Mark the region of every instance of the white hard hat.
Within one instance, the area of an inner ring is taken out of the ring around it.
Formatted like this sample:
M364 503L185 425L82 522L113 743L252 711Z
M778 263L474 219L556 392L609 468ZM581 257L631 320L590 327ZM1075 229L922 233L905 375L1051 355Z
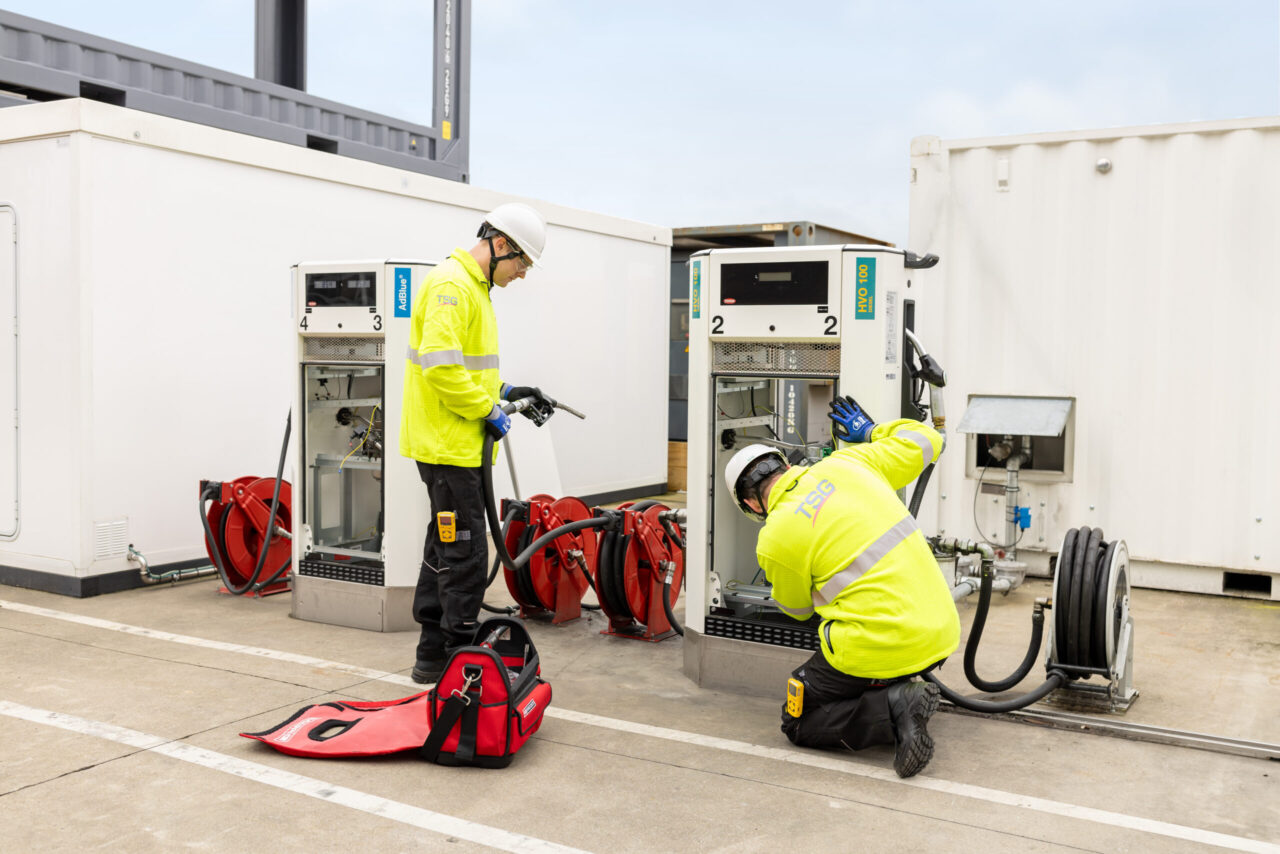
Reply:
M484 223L506 236L536 265L540 258L546 242L546 221L538 211L526 204L513 202L500 205L486 215ZM485 229L483 225L480 232L483 237Z
M747 506L745 502L745 498L752 497L763 500L753 492L758 485L774 473L785 470L788 466L785 456L778 448L762 444L752 444L740 450L731 457L725 469L725 481L739 509L751 518L762 522L767 514L763 512L758 513Z

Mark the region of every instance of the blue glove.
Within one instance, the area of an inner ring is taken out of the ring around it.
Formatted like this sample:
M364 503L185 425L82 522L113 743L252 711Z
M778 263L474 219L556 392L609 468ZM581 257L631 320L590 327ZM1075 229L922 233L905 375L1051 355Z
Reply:
M851 396L846 395L831 401L829 417L833 423L832 431L835 438L848 443L858 443L870 441L872 430L877 425Z
M484 419L486 431L496 440L501 439L509 430L511 425L511 421L509 417L499 406L495 404L490 414Z

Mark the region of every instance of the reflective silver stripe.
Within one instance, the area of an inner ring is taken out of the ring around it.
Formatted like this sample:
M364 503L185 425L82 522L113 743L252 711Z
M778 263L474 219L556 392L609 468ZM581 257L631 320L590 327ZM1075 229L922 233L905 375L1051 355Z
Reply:
M827 603L832 600L843 590L872 568L895 547L907 539L917 528L915 520L912 516L908 515L879 537L861 553L844 569L839 572L822 585L821 595Z
M498 369L499 365L499 357L496 355L485 355L481 356L464 356L464 365L470 370Z
M896 433L895 436L911 440L922 449L923 457L923 464L922 468L928 466L932 462L934 449L931 441L923 434L914 431L904 430Z
M459 350L445 350L420 353L409 346L405 357L424 370L435 366L454 365L464 366L469 370L478 371L488 369L499 369L499 359L498 355L466 356Z
M814 613L814 608L797 609L789 608L777 602L778 609L791 616L797 619L806 619Z

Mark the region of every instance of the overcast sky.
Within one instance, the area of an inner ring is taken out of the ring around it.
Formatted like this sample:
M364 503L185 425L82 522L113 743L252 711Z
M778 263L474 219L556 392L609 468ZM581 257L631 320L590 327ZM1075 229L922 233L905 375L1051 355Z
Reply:
M620 2L576 0L476 0L473 7L470 167L476 185L673 227L805 218L902 244L907 234L908 152L913 136L956 138L1277 115L1280 111L1280 0L1053 2L1046 0L882 0L878 2ZM308 92L426 125L430 119L432 0L311 0L308 9ZM253 75L254 0L0 0L10 11L245 75Z

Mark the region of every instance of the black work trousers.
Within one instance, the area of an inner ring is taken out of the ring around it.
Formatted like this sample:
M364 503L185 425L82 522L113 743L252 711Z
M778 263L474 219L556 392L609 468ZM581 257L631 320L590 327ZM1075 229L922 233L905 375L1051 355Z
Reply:
M792 676L804 684L803 706L800 718L789 716L784 702L782 709L782 730L792 742L800 746L819 748L846 748L858 750L875 744L894 744L895 734L888 698L890 685L912 679L914 674L887 680L875 680L846 674L833 667L820 650L793 672Z
M424 544L423 557L413 603L414 618L422 626L416 661L442 661L454 648L472 643L485 590L488 557L481 469L417 462L419 473L428 490L432 516ZM456 515L456 537L453 543L440 542L436 514L452 510Z

